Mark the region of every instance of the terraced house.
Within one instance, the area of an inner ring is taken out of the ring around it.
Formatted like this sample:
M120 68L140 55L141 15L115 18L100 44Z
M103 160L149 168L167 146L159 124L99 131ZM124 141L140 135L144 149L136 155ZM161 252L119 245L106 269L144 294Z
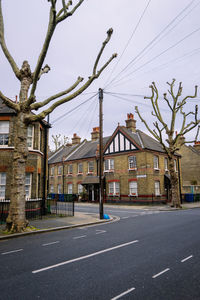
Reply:
M47 183L46 185L47 177L47 156L48 134L49 124L44 121L36 122L28 127L27 136L28 149L29 149L28 159L26 167L26 179L25 183L26 197L27 199L31 199L42 198L46 196L47 188ZM10 188L12 172L13 151L14 151L13 143L15 131L15 111L7 107L0 98L0 199L10 199Z
M136 129L136 121L131 113L127 115L126 126L118 126L112 135L103 139L104 149L104 185L105 189L104 198L104 202L157 202L170 201L170 178L168 172L168 160L166 155L160 144L155 140L140 130ZM93 128L92 136L90 141L84 140L81 143L81 138L74 134L72 140L72 144L61 148L49 159L49 168L50 172L49 183L49 191L56 193L60 192L81 194L87 191L88 200L93 201L98 200L98 161L99 155L98 151L99 145L99 127ZM174 163L178 174L178 162L179 156L174 156Z

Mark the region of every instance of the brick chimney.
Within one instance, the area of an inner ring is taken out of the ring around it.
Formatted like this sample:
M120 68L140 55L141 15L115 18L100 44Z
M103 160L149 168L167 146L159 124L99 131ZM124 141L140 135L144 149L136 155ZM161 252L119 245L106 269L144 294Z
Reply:
M92 132L91 133L91 140L93 141L97 141L95 140L99 139L99 127L94 127Z
M80 144L80 142L81 138L78 136L77 135L75 132L73 135L72 141L72 145Z
M136 120L134 120L134 115L132 113L128 113L130 114L127 114L127 120L125 120L126 124L126 128L130 130L135 133L136 131Z
M198 150L200 151L200 141L195 141L194 146L193 147Z

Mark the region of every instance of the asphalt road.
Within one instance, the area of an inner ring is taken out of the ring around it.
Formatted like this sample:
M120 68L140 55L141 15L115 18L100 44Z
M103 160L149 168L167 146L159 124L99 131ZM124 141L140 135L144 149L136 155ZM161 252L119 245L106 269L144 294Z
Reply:
M173 300L200 299L200 209L185 210L181 211L148 213L148 211L133 211L117 208L115 212L122 218L118 221L101 225L60 231L23 237L0 242L0 264L1 268L0 279L0 299L82 299L110 299Z

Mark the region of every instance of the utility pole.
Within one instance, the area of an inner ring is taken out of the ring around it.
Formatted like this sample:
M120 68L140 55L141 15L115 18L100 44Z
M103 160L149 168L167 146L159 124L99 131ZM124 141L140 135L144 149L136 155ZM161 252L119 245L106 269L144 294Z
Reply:
M102 112L103 96L103 91L100 87L99 89L99 126L100 130L99 141L99 209L100 219L102 219L104 218L103 207L104 187L103 178L103 116Z

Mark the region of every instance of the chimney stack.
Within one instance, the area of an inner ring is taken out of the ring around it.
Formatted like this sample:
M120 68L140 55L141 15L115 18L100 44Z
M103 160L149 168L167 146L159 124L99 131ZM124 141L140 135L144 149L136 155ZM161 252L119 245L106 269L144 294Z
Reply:
M193 147L198 150L200 151L200 141L195 141L194 146Z
M126 124L126 128L132 132L135 133L136 131L136 120L134 120L134 116L131 112L130 114L127 114L127 120L125 120Z
M100 131L99 133L99 127L94 127L93 130L93 132L91 132L91 137L92 141L97 141L95 140L99 139L99 135Z
M80 142L81 138L78 136L77 135L75 132L73 135L72 141L72 145L80 144Z

